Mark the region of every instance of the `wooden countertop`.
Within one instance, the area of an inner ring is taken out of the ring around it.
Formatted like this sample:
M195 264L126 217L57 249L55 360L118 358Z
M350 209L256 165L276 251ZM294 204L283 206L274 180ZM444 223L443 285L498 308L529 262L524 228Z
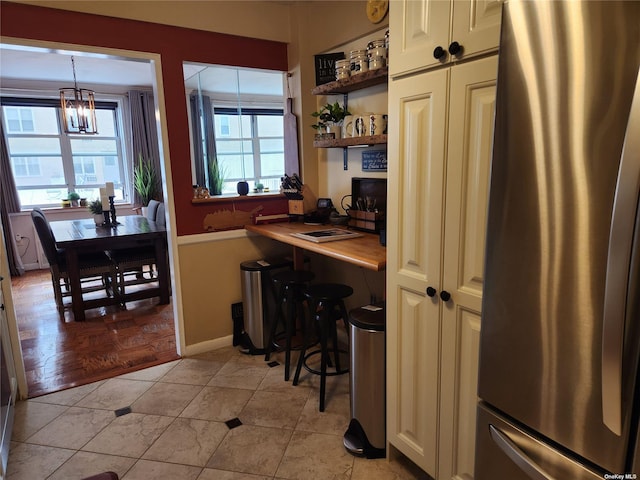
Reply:
M276 223L255 225L251 224L245 225L246 230L293 246L297 249L301 249L327 256L363 267L371 270L380 271L386 269L386 247L380 245L378 234L362 232L362 236L354 238L318 243L295 237L290 234L324 229L345 228L328 225L308 225L301 223Z

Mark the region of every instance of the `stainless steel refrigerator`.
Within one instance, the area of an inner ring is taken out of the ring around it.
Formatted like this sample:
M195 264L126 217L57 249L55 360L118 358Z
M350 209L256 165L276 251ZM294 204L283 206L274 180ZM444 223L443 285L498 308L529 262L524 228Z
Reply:
M488 217L480 356L475 479L480 480L556 479L567 480L640 477L638 425L640 413L639 359L640 341L640 87L638 77L640 61L640 1L516 1L508 0L504 6L498 73L495 132Z

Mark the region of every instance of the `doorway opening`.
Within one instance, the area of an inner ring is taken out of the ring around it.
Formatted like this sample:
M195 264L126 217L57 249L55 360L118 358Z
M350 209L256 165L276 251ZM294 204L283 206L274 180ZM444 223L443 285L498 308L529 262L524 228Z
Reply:
M181 332L173 298L169 305L157 305L157 298L127 303L126 311L116 306L88 310L86 322L74 322L67 312L62 319L56 309L50 275L30 219L29 210L10 215L13 234L21 236L17 251L26 261L26 275L12 278L10 293L16 316L17 343L21 346L24 368L21 386L26 385L29 398L114 376L179 358ZM83 51L60 50L59 45L46 43L31 46L3 43L0 47L2 96L12 95L31 98L57 95L58 89L68 85L70 72L69 55L75 55L83 69L78 69L78 80L82 87L90 87L105 100L123 97L131 90L145 90L152 92L158 112L159 57L150 54L122 53L112 49L101 51L92 46ZM118 207L118 215L133 214L131 165L135 159L131 147L131 135L127 126L129 115L125 110L119 120L124 126L122 139L125 170L121 187L128 190ZM86 208L73 209L53 208L46 213L54 219L66 219L91 217ZM165 159L160 158L162 182L166 193ZM162 151L162 126L158 120L158 142ZM168 250L172 251L172 239L168 232ZM83 161L84 174L87 162Z

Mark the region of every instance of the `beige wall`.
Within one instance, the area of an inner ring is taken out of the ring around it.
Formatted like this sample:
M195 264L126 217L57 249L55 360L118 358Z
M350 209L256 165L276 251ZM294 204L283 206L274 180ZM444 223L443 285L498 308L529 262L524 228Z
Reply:
M180 256L182 287L182 294L181 298L185 315L185 344L189 346L225 337L232 334L231 304L242 301L240 264L244 261L260 259L273 255L290 254L290 250L285 246L262 237L250 236L241 238L184 245L180 246Z
M363 172L362 167L362 152L369 150L384 150L385 146L380 145L373 147L347 149L348 170L344 170L344 160L343 149L317 149L317 171L319 187L318 196L332 198L341 214L345 213L340 209L340 200L351 192L351 177L386 178L386 172ZM384 84L362 90L351 92L348 96L348 109L351 114L361 114L367 112L386 114L388 109L387 104L387 85ZM336 51L344 51L347 56L351 50L364 48L370 40L384 38L386 27L381 30L368 34L353 41L338 47ZM316 110L324 104L344 101L343 95L332 95L328 96L316 96ZM311 122L306 122L305 129L312 130L309 126ZM349 198L344 203L349 205L353 201Z
M312 146L314 131L309 126L312 112L316 111L318 99L309 93L315 85L314 54L339 50L355 40L382 29L388 28L388 17L378 24L370 23L366 15L366 0L319 1L313 0L288 1L272 0L259 1L239 0L159 1L155 0L133 1L105 0L12 0L20 3L172 25L288 43L289 70L292 74L290 81L291 92L294 99L294 112L298 116L300 153L302 168L300 173L314 192L324 192L324 187L318 176L318 158L320 153Z
M250 234L241 238L186 244L179 246L182 291L181 300L184 316L186 355L208 350L213 341L232 335L231 304L242 301L240 264L245 261L260 259L281 255L286 256L291 254L290 247L275 241ZM354 288L354 295L345 302L348 309L369 303L373 296L378 300L384 298L385 286L385 272L374 272L321 256L310 253L310 268L316 275L316 282L335 281L346 283Z
M319 176L319 159L325 155L326 151L313 148L313 139L315 132L310 126L314 122L310 114L318 109L318 102L323 100L310 94L315 85L315 76L314 55L334 51L346 51L343 47L351 42L388 26L388 17L379 24L371 24L365 15L366 0L358 1L322 2L294 2L292 19L298 27L291 32L295 35L293 43L298 47L298 57L290 60L290 68L296 66L299 77L300 91L296 92L301 100L296 106L299 128L299 143L301 147L301 159L303 180L310 185L313 191L321 195L326 194L327 185ZM355 176L348 172L344 172L344 176Z
M357 173L341 171L342 161L338 162L340 186L337 193L328 188L328 179L336 165L324 166L326 152L315 149L312 144L314 131L310 128L312 111L316 111L319 99L309 93L315 85L314 55L337 49L389 25L387 18L379 25L372 25L366 17L364 0L350 1L257 1L126 1L23 1L19 2L103 15L168 24L284 42L288 44L291 95L294 99L294 112L298 115L300 154L303 179L316 193L338 195ZM196 239L181 236L173 247L173 273L176 277L177 295L176 308L183 323L185 355L232 334L231 304L241 300L240 271L239 266L242 261L259 259L270 255L288 252L288 247L273 241L257 237L244 237L217 241L215 233ZM368 302L371 293L380 298L384 292L384 272L369 272L334 261L318 259L312 263L317 268L322 263L322 278L350 283L357 292L347 305L354 306ZM193 48L216 48L212 45Z
M319 160L328 152L315 149L312 144L314 131L310 126L311 113L317 109L318 98L310 93L315 84L314 55L339 48L352 40L381 29L385 25L373 25L366 18L364 1L317 2L306 1L292 3L290 19L289 60L291 94L294 99L294 110L298 117L300 152L303 179L316 192L328 192L327 173L319 173ZM256 259L283 252L281 244L252 236L250 239L238 239L179 246L185 340L188 352L193 347L233 334L230 312L231 304L241 299L240 273L239 264L243 261ZM319 279L341 281L353 286L357 293L346 303L349 307L368 303L371 293L380 299L384 294L384 273L367 271L312 255L312 270L322 272ZM340 183L350 185L350 177L358 175L350 171L340 173Z

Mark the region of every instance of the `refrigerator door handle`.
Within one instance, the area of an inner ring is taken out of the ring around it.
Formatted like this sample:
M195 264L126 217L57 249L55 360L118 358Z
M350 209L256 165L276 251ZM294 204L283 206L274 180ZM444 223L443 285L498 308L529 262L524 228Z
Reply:
M637 79L620 162L609 237L609 247L607 261L604 301L601 368L602 378L602 403L603 423L616 435L622 435L622 371L625 316L629 269L640 183L640 101L640 73Z
M489 424L489 428L491 437L494 442L515 464L533 480L555 480L554 478L543 470L516 445L508 436L493 425Z

